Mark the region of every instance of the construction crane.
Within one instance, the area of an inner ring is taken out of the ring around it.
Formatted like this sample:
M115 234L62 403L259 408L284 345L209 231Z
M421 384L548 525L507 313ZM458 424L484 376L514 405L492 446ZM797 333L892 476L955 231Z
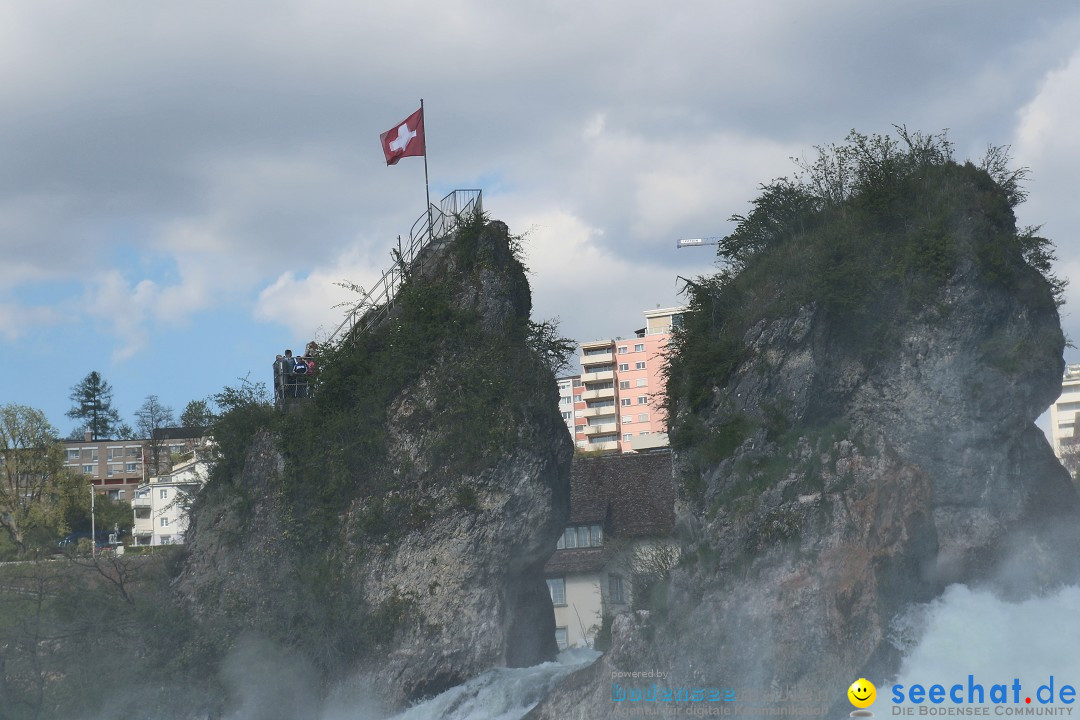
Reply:
M712 236L710 237L678 239L676 242L676 248L703 246L706 245L719 245L723 238L720 236Z

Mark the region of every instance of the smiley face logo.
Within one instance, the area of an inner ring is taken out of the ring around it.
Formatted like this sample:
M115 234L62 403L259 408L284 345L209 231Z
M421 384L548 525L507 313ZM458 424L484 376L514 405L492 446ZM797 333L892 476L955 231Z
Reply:
M851 685L848 690L848 697L853 706L857 708L866 708L873 704L876 698L876 690L875 686L864 678L860 678Z

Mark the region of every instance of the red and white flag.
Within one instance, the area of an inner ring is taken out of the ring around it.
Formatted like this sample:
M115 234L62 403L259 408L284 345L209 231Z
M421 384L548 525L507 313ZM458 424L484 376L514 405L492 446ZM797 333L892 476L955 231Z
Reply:
M411 156L424 156L426 151L424 132L423 109L422 107L391 129L381 134L380 138L387 165L395 165L400 158Z

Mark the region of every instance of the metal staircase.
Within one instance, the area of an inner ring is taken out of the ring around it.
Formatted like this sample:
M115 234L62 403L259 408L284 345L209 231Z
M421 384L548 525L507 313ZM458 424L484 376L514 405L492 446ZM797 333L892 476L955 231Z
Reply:
M403 247L399 238L399 246L392 252L394 262L369 291L362 292L362 297L348 312L345 318L325 342L332 344L345 335L367 332L381 324L390 314L394 305L394 299L404 280L406 273L426 249L437 251L448 243L462 219L474 213L482 212L482 191L478 189L458 189L447 194L438 205L431 204L427 212L417 219L410 231L408 243Z

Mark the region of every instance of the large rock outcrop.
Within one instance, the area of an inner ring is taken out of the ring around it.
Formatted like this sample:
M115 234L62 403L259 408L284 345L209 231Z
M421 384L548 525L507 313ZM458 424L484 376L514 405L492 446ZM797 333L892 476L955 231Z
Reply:
M567 517L571 444L559 415L553 375L529 342L529 287L505 224L476 219L459 228L453 241L412 270L388 320L371 332L349 338L322 358L318 392L302 411L250 424L243 463L223 463L194 508L190 553L177 587L200 622L200 635L222 655L249 636L283 649L327 683L361 677L367 705L377 699L387 711L453 686L491 667L531 665L555 655L553 611L541 570Z
M951 582L988 583L1007 593L1033 592L1077 577L1078 504L1076 490L1033 421L1059 393L1064 341L1039 239L1016 230L1007 192L980 169L919 159L899 173L831 205L792 185L773 186L733 238L753 240L752 251L734 257L737 272L699 284L672 369L673 444L678 448L682 565L672 573L665 601L614 623L612 650L601 662L568 682L529 716L535 718L613 717L612 673L663 669L672 687L827 688L834 713L847 710L842 690L855 678L883 679L896 669L898 649L889 642L890 624L908 603L929 601ZM801 214L783 215L805 199Z

